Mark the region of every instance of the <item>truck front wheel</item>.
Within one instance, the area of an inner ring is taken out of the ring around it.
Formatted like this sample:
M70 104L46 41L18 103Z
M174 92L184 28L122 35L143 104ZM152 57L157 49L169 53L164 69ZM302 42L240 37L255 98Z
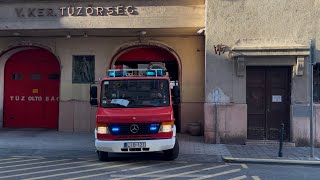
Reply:
M98 158L100 161L107 161L108 159L108 152L98 151L97 150Z
M162 151L164 152L165 159L170 161L173 160L174 160L178 157L179 153L179 146L178 139L176 139L174 147L171 149Z

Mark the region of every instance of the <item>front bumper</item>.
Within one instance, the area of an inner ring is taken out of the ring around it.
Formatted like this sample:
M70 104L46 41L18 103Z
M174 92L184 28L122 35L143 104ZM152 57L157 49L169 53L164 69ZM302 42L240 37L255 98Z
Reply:
M108 152L125 153L144 152L152 152L166 150L171 149L174 147L176 139L174 137L170 139L152 140L129 140L117 141L113 141L95 140L95 145L97 150L100 151ZM143 148L124 148L124 144L130 142L145 142L147 147Z
M176 128L174 125L173 132L173 137L169 139L165 139L145 140L98 140L97 137L97 133L95 130L95 146L98 151L110 152L121 153L125 153L146 152L153 152L166 150L171 149L174 147L176 139ZM146 144L147 145L143 148L125 148L124 145L126 143L133 143L135 142L145 142Z

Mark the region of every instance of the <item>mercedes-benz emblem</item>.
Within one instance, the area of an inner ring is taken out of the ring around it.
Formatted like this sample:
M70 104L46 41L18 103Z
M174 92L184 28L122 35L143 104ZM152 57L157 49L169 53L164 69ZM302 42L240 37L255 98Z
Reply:
M130 126L130 131L133 133L137 133L139 130L139 126L135 124L134 124Z

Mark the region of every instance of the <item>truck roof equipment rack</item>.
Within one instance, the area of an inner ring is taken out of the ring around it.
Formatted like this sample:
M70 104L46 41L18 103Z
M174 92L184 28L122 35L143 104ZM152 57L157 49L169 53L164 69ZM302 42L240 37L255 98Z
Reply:
M108 70L108 76L111 77L117 77L134 76L162 76L166 75L166 74L165 70L161 69L110 69L112 70Z

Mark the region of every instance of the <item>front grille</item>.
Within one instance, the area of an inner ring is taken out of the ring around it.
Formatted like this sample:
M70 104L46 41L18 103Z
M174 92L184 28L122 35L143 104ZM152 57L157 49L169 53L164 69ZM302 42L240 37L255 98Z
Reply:
M109 124L108 126L109 130L112 135L140 135L153 134L157 134L159 130L161 123L121 123L117 124ZM151 125L153 128L154 126L154 130L150 130ZM112 129L117 129L117 131L112 131Z

